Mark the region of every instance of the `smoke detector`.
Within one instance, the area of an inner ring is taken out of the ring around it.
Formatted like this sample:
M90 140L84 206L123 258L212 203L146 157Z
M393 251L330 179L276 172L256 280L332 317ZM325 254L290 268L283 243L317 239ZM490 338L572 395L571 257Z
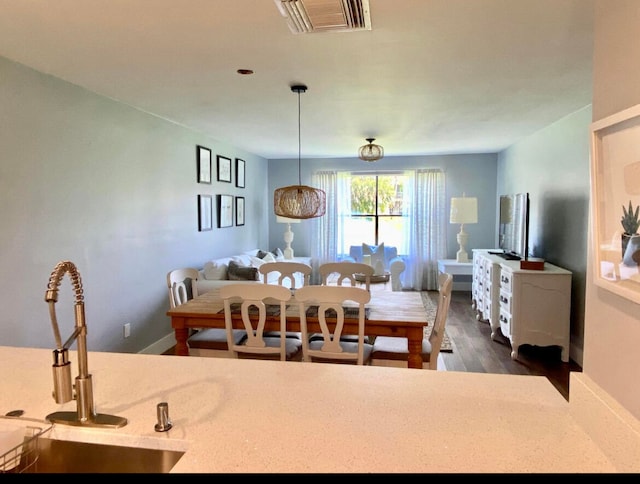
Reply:
M274 0L279 11L286 20L291 31L295 34L334 31L348 31L371 30L371 24L369 6L369 0Z

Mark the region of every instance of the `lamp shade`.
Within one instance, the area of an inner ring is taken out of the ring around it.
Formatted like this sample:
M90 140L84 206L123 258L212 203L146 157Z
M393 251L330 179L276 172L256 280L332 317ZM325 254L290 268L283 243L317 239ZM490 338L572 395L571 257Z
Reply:
M477 198L472 197L451 198L450 219L450 223L461 224L477 223Z
M326 205L326 195L323 190L303 185L293 185L276 189L274 193L274 212L277 216L295 219L305 219L319 217L325 215Z
M375 138L367 138L368 144L361 146L358 153L360 159L369 162L373 162L378 160L384 157L384 150L382 146L373 143L375 140Z

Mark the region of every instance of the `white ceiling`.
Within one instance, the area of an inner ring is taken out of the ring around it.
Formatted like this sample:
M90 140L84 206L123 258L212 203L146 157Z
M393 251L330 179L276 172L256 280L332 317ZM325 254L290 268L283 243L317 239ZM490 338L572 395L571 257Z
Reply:
M371 31L292 34L272 0L0 0L0 55L195 130L265 158L298 158L298 98L289 85L303 82L309 89L301 95L302 157L354 157L367 137L375 137L387 156L498 151L591 103L592 77L593 0L370 0ZM252 76L237 75L239 67L255 70Z

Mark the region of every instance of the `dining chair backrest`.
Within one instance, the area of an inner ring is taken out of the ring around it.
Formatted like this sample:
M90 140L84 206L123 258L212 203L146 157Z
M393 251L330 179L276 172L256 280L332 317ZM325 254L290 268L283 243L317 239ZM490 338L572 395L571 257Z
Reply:
M228 355L228 337L225 329L219 328L201 328L199 329L192 329L188 338L188 344L193 355L200 356L207 356ZM167 283L169 291L169 299L171 308L184 304L189 300L198 296L197 282L199 274L197 269L191 268L184 268L171 271L167 274ZM241 330L234 330L233 335L235 344L241 343L245 337L245 332Z
M370 289L371 278L374 274L374 268L368 264L348 261L343 261L339 262L332 262L321 264L318 268L321 282L321 285L327 285L334 282L329 277L336 274L335 285L342 286L348 284L355 287L359 282L363 282L367 291L371 290Z
M370 301L371 295L367 290L358 287L338 286L306 286L296 290L295 299L299 303L300 323L302 334L302 342L303 360L308 362L317 359L324 361L329 360L351 362L361 365L370 359L371 345L364 342L365 332L365 304ZM342 332L344 328L345 312L357 308L358 328L358 340L354 342L341 341ZM307 320L312 317L317 318L322 334L322 340L310 341ZM314 315L309 314L313 311Z
M167 284L169 292L170 309L185 303L188 299L197 297L198 293L197 290L198 270L193 268L184 268L170 271L167 275Z
M283 286L269 284L239 283L224 286L220 288L220 296L224 303L225 326L229 347L238 357L238 353L258 355L278 355L282 361L287 360L286 315L286 304L291 298L291 290ZM279 315L280 324L278 341L278 345L269 345L264 335L265 331L265 323L268 315L272 316ZM233 326L233 319L241 319L243 327L247 334L247 338L239 345L234 341Z
M446 273L440 273L438 280L439 291L438 302L434 324L428 339L431 347L431 351L429 357L429 369L437 369L437 361L445 331L445 327L451 300L451 295L453 283L453 278L452 274Z
M263 282L267 285L269 274L275 272L279 273L278 281L278 285L282 285L295 290L297 285L295 275L300 273L301 279L301 285L309 285L312 268L308 265L301 262L291 262L277 261L263 263L258 270L263 276ZM284 283L288 281L288 285Z

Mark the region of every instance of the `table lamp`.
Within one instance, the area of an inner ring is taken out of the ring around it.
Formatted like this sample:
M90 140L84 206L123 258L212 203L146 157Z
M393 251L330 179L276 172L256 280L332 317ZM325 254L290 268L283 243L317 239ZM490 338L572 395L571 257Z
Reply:
M301 219L295 219L279 216L277 216L277 223L287 223L287 229L284 234L284 240L286 244L286 247L283 252L285 259L293 259L294 255L293 256L294 252L291 246L294 236L290 225L293 223L300 223Z
M477 223L477 198L473 197L466 197L463 193L463 197L455 197L451 199L450 218L450 223L460 224L460 231L457 235L457 240L459 247L456 257L457 262L469 262L468 254L465 249L468 239L468 235L464 230L464 224Z

